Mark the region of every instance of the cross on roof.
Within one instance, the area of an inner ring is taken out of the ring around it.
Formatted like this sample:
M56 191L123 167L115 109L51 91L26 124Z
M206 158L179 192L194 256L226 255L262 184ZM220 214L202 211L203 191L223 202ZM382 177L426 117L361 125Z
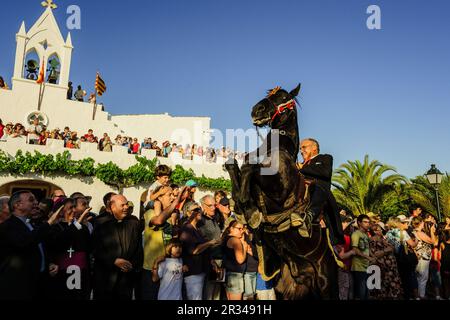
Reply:
M57 6L54 2L53 4L53 0L48 0L44 1L40 4L44 7L50 7L52 9L56 9L57 7Z

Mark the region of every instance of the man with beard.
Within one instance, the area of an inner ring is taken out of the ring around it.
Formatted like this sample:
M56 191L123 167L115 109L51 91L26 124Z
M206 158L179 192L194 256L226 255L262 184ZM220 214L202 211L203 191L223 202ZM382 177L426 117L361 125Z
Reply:
M131 219L126 219L129 210L128 201L123 195L114 195L111 199L109 206L114 219L109 220L96 227L93 236L94 274L93 285L94 283L94 299L99 300L131 300L134 286L138 275L142 268L143 260L142 235L140 230L139 221Z
M55 212L49 219L38 228L33 228L29 221L32 215L39 211L38 202L33 194L28 191L20 191L13 194L9 201L9 206L11 214L10 218L0 225L0 300L29 300L34 298L38 298L41 293L40 288L44 287L39 282L46 278L47 269L47 263L45 259L44 250L42 243L48 234L51 226L56 223L59 211Z

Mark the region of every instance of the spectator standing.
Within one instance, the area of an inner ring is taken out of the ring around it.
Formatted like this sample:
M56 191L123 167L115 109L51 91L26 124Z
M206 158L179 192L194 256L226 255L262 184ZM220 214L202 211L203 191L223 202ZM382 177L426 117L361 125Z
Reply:
M177 204L180 202L181 194L175 199L172 194L172 189L168 186L160 185L155 191L156 196L154 203L154 208L147 211L144 215L145 222L144 239L144 260L141 287L142 285L142 298L145 300L156 300L158 292L158 284L152 280L152 271L157 258L165 255L165 249L172 237L172 226L170 220Z
M95 261L93 282L94 286L94 298L98 300L131 300L134 286L136 282L136 277L142 269L142 254L141 229L138 221L131 219L126 219L128 210L128 201L123 195L116 195L111 197L110 208L114 218L96 227L93 236L93 253Z
M69 82L68 85L67 96L67 100L72 100L73 94L73 86L72 82Z
M224 266L226 270L226 288L227 300L241 300L244 292L244 275L246 268L246 264L248 248L248 244L244 238L244 225L235 220L231 222L229 228L224 233L223 249L224 255Z
M162 156L164 157L168 157L168 155L172 152L172 148L169 141L165 141L163 145Z
M215 202L212 195L205 195L200 201L203 212L203 216L200 224L199 225L199 229L202 233L207 241L219 240L221 239L222 231L218 222L218 216L215 210ZM216 279L214 269L218 269L222 267L222 251L220 246L210 249L211 267L207 271L207 276L204 291L204 300L220 300L221 284L216 282Z
M133 142L131 145L131 153L134 154L139 154L140 148L140 146L136 137L135 139L134 137Z
M182 253L182 244L177 240L172 240L166 248L166 254L164 257L158 258L155 262L153 270L153 281L155 282L160 281L160 285L158 293L158 300L183 300L182 295L183 272L187 271L187 266L183 266L183 261L181 257Z
M381 226L377 224L373 224L371 228L372 237L370 239L370 254L375 260L375 264L381 269L381 290L376 289L370 290L370 297L376 300L398 300L403 298L403 292L400 278L394 253L394 247L384 238Z
M230 202L228 198L224 197L219 200L218 204L216 204L217 211L218 217L218 223L220 228L222 232L227 228L231 221L236 220L236 215L231 211L230 206Z
M102 144L103 146L103 151L106 152L112 152L112 143L109 136L106 136Z
M19 191L12 195L8 203L11 215L7 220L0 224L0 300L28 300L35 299L42 295L43 291L40 290L45 279L48 265L45 258L43 243L44 239L48 236L50 230L50 226L56 223L58 218L59 212L55 212L40 228L34 228L28 221L34 211L39 210L38 202L33 194L28 191Z
M443 298L450 300L450 230L444 230L444 240L441 246L441 268L440 268L442 280Z
M412 219L411 224L414 229L414 233L418 241L417 245L414 249L416 254L418 258L418 263L416 269L416 274L418 285L418 294L420 299L425 299L426 289L427 284L429 276L429 269L432 251L433 247L438 244L438 241L435 234L436 230L434 224L431 230L431 235L429 236L423 231L424 225L424 221L419 216Z
M86 208L82 214L77 218L75 216L75 199L67 198L55 205L55 210L62 206L61 212L64 219L51 228L49 239L46 245L48 249L50 261L57 266L57 270L53 275L54 290L53 295L53 299L74 300L88 300L90 295L90 287L89 283L90 277L89 264L90 260L89 256L90 248L90 235L89 230L84 223L91 208ZM77 266L81 271L80 287L71 289L67 288L67 282L72 273L66 271L73 266Z
M3 131L3 135L2 139L6 141L13 133L13 126L15 126L11 123L8 123L5 127Z
M29 144L39 144L40 136L40 135L43 130L42 131L42 127L39 123L39 119L37 118L36 117L33 121L33 123L28 129L28 138Z
M187 271L185 274L184 281L186 289L186 296L187 300L202 300L205 277L208 266L209 257L205 252L208 248L219 245L219 241L214 240L210 241L207 241L197 227L202 218L202 213L200 208L195 208L192 212L187 221L182 227L180 234L180 241L182 242L183 252L182 256L184 264L187 266Z
M84 102L84 98L85 94L84 89L83 91L81 86L80 84L77 88L77 90L74 95L74 96L77 101Z
M417 246L418 242L413 233L407 231L410 220L404 215L399 215L398 217L391 220L388 224L392 228L386 235L386 239L394 246L398 269L402 284L404 296L408 300L412 298L418 299L418 285L415 271L418 261L414 249Z
M103 151L104 146L103 144L106 138L107 136L108 138L108 134L106 133L105 132L103 136L100 140L98 145L98 149L101 151Z
M344 233L344 244L338 244L335 248L339 257L344 264L344 268L338 268L338 276L339 298L341 300L352 300L354 295L353 294L353 279L351 271L352 262L352 258L355 254L355 252L352 248L351 241L351 235L353 232L353 227L351 226L353 219L349 216L341 215L342 226Z
M367 270L371 261L370 254L370 250L368 233L370 225L370 218L364 214L357 217L358 228L351 236L352 245L355 255L352 260L352 270L354 285L354 297L358 300L367 300L368 296L367 279L368 279Z
M89 129L87 134L84 135L84 139L85 138L87 142L92 143L94 141L95 137L94 133L93 135L93 130L91 129Z

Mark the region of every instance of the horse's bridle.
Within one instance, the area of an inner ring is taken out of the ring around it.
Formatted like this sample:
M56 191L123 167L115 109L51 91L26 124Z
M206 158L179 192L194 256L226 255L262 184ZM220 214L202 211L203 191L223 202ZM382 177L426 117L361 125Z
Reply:
M278 105L278 106L272 101L268 98L266 98L273 106L276 112L275 113L272 117L270 123L271 124L273 123L277 116L281 115L282 114L288 110L292 110L295 109L296 105L296 101L293 99L292 99L287 102L283 104Z

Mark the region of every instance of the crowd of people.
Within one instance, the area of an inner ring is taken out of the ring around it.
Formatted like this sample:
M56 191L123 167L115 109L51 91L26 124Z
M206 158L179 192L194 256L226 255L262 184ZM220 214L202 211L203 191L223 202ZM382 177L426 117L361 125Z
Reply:
M158 157L167 157L174 153L179 153L183 160L193 160L194 156L205 157L205 161L213 163L218 161L218 157L226 159L230 156L234 156L238 160L244 158L245 154L241 152L237 152L225 147L215 149L210 147L204 148L195 144L191 145L187 144L184 148L182 145L165 141L160 145L157 141L147 137L142 143L136 138L118 135L113 139L106 133L99 139L90 128L87 133L80 135L75 131L66 126L62 132L58 127L50 131L45 125L40 124L39 119L34 119L32 124L27 128L19 122L15 124L10 122L5 125L0 118L0 140L6 141L10 139L26 139L29 144L46 145L48 139L64 140L64 147L71 149L80 149L83 142L98 144L97 145L98 150L106 152L113 152L113 147L116 146L128 147L128 154L141 154L142 150L155 150Z
M104 206L98 214L93 213L89 205L91 197L78 192L67 197L62 190L55 190L49 199L37 199L30 191L21 191L0 197L0 299L22 299L37 298L69 299L204 300L273 300L277 298L274 288L278 279L266 282L258 271L258 253L252 233L241 218L233 213L231 203L225 191L203 196L198 204L194 199L198 184L191 180L181 187L170 183L171 169L163 164L156 168L156 180L148 190L146 200L139 205L139 215L133 215L134 205L122 195L108 192L103 198ZM415 208L410 217L400 215L384 223L374 214L359 216L355 219L345 211L341 212L342 225L345 232L345 244L335 245L335 251L346 267L339 269L339 298L343 300L354 299L450 299L450 219L438 224L433 216ZM377 265L381 273L380 286L368 287L369 268Z
M339 270L339 296L341 300L357 299L362 300L372 299L377 300L420 300L431 299L441 300L450 298L450 218L438 223L433 215L423 212L420 207L415 207L408 218L404 213L391 218L385 223L381 221L379 216L375 214L361 215L355 219L344 211L341 212L342 224L345 234L345 244L336 246L336 251L344 263L346 268ZM373 271L373 266L377 266L381 272L381 278L378 286L371 287L369 278Z
M181 187L170 183L171 169L165 165L156 168L157 179L149 188L146 201L141 204L139 218L133 215L134 205L121 195L110 192L103 197L104 206L99 214L94 214L89 206L90 197L78 192L67 197L62 190L55 190L49 199L37 199L30 191L20 191L13 194L0 197L0 299L74 299L79 300L94 299L179 300L226 299L230 300L253 299L275 299L272 283L263 281L257 272L258 258L251 233L232 211L227 194L221 191L202 197L199 203L193 201L198 184L191 180Z

